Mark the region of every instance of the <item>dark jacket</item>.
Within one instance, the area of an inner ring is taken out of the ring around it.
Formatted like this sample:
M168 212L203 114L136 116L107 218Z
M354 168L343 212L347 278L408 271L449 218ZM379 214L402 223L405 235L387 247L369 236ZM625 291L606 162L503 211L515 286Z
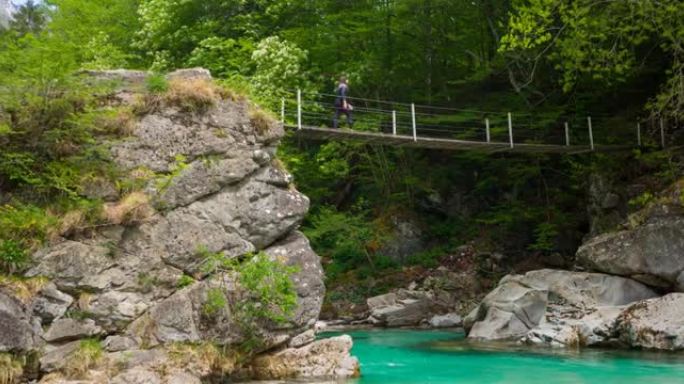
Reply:
M347 98L349 89L348 85L344 83L340 83L337 88L335 94L336 94L336 98L334 103L335 107L340 108L342 108L345 102L347 102Z

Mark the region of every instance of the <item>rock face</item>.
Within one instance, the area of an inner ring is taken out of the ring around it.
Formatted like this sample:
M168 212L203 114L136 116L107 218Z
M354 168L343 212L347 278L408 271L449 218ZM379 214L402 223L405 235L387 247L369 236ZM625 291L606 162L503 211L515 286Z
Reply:
M34 264L25 276L47 278L50 282L26 304L0 292L0 351L24 352L41 348L43 372L60 369L86 338L107 339L101 343L111 355L155 356L155 367L143 364L131 365L111 382L168 382L170 376L153 371L165 364L166 349L175 342L204 343L230 346L244 341L243 329L235 323L228 306L209 317L204 309L212 290L222 291L229 303L238 282L232 273L208 274L204 266L208 254L221 254L227 258L242 257L250 253L263 251L272 258L298 268L293 280L297 295L297 308L287 324L263 323L257 332L264 339L263 350L297 346L298 350L285 349L280 355L314 359L310 353L324 352L333 360L325 366L326 356L318 356L319 367L310 371L292 362L296 374L347 375L345 369L356 370L349 360L350 341L310 344L314 339L312 330L319 314L325 291L321 264L306 238L296 230L309 208L309 199L291 187L292 177L274 162L277 143L284 134L283 127L273 122L267 127L254 127L250 117L251 106L244 100L221 99L205 112L184 112L169 104L139 119L131 136L123 141L108 143L113 159L121 171L143 181L144 203L155 207L151 214L96 230L86 236L59 240L34 255ZM123 84L114 96L123 106L135 100L147 74L135 71L107 71L90 74L95 79L118 80ZM175 81L212 80L206 70L193 69L170 74L168 78ZM201 375L213 372L179 372L174 382L198 382ZM108 204L116 209L116 200L125 201L125 196L113 196Z
M643 301L633 304L620 314L615 325L617 336L621 341L630 346L650 349L673 350L684 350L684 293L673 293L662 297Z
M630 277L652 286L664 289L674 289L678 291L684 291L684 217L674 215L651 217L644 223L632 229L600 235L585 243L577 252L577 260L592 269L607 273Z
M591 345L607 342L616 318L627 305L637 301L656 297L656 293L641 283L620 277L591 273L572 272L556 270L538 270L522 275L510 275L503 278L497 288L484 298L482 303L468 315L464 322L469 338L488 340L519 340L528 342L562 346Z

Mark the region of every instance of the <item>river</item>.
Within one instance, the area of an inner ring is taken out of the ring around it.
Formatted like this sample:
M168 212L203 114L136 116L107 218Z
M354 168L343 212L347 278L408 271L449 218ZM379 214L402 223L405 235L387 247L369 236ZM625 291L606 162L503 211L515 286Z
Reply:
M562 349L520 347L500 344L488 344L468 342L461 333L444 331L402 330L364 330L347 332L354 340L353 354L359 358L362 371L362 377L347 384L425 384L429 383L488 384L498 383L513 384L664 384L684 383L684 354L605 350L570 351ZM336 336L340 334L331 332L322 335L322 337Z

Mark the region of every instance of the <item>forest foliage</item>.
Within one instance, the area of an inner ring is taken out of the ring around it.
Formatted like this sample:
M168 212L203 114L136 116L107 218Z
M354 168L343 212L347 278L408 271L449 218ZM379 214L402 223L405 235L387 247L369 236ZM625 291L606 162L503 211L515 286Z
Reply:
M122 117L95 112L94 89L77 75L81 70L115 68L149 69L157 73L190 66L205 66L221 81L250 94L263 106L277 110L280 98L295 89L330 92L341 73L351 78L353 95L373 99L408 101L451 107L503 110L514 108L555 121L562 116L598 113L625 116L617 125L642 115L682 119L684 98L684 3L676 0L649 1L529 0L352 0L348 1L230 0L47 0L22 4L8 30L0 32L0 232L0 251L6 271L17 270L29 251L51 235L65 213L76 210L93 217L99 205L82 196L83 181L110 176L105 153L93 143L95 135L119 133L102 131ZM327 259L330 272L364 268L374 271L394 265L381 255L382 244L391 240L390 216L418 216L432 245L445 251L478 237L512 252L573 252L556 241L566 232L577 243L586 221L582 207L586 172L593 170L589 160L455 154L385 148L337 142L318 144L287 141L279 153L304 193L311 197L313 209L304 227L318 251ZM445 213L430 203L456 195L471 206L459 213Z

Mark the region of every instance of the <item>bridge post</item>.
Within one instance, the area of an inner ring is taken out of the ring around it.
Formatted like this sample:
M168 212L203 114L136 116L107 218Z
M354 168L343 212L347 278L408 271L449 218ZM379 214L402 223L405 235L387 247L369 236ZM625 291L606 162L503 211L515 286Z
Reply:
M297 91L297 119L298 129L301 130L302 128L302 108L301 91L299 88Z
M485 119L486 131L486 142L489 143L491 142L490 122L489 119L489 118L487 118Z
M594 145L593 133L591 116L587 117L589 134L590 143L590 147L593 152L595 148Z
M566 146L570 146L570 139L569 126L568 122L566 122L564 123L565 131L565 136Z
M417 135L416 118L415 105L413 102L411 105L412 122L412 126L414 142L417 141Z
M282 98L281 101L281 123L285 124L285 98Z
M397 117L396 112L394 109L392 112L392 129L393 135L395 135L396 137L397 131Z
M664 149L665 149L666 146L665 141L664 124L664 120L661 116L660 121L660 128L661 144L661 148Z
M509 111L508 116L508 122L509 134L510 148L514 148L513 130L512 119L512 115Z
M637 122L637 141L638 147L642 147L641 132L640 122Z

